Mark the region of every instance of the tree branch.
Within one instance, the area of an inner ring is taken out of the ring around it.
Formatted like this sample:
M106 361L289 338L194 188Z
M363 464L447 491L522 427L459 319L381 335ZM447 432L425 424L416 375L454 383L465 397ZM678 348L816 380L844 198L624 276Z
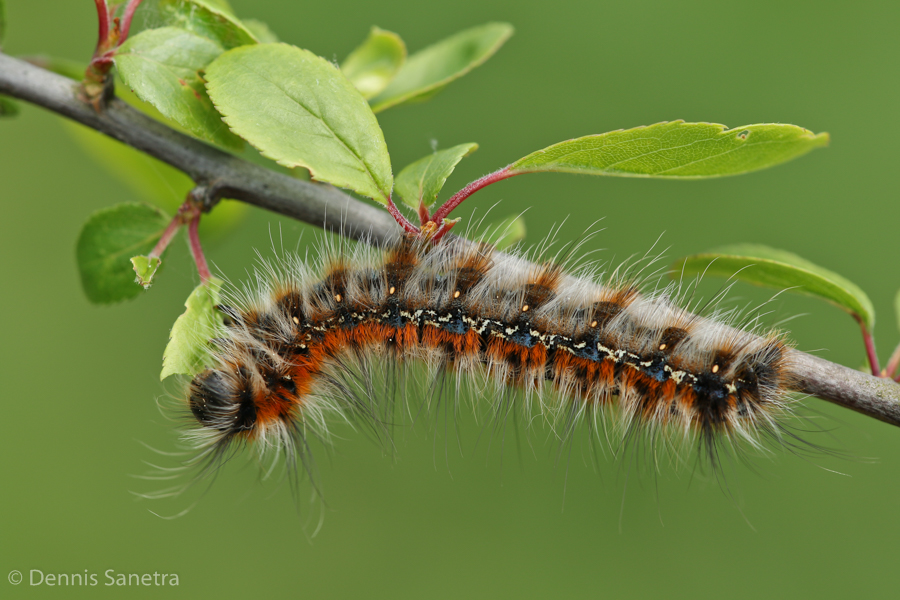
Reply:
M397 234L397 225L386 211L361 202L329 185L304 182L254 164L200 142L148 117L114 97L100 114L77 98L78 83L0 52L0 93L36 104L86 125L169 164L190 176L198 186L205 189L205 204L209 208L222 198L235 199L357 239L380 243ZM878 378L793 349L789 357L796 391L821 398L893 425L900 426L900 386L889 378ZM467 244L464 240L457 239L457 244Z

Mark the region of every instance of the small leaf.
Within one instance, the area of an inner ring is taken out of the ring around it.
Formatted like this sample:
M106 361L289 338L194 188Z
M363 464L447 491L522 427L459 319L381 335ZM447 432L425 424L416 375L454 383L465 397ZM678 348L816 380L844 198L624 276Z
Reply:
M407 166L397 175L394 190L402 199L405 203L415 209L423 202L427 207L434 203L447 178L453 171L462 158L469 155L477 149L478 145L474 143L468 143L455 146L449 149L437 151Z
M815 134L798 126L781 124L760 124L728 129L723 125L704 123L686 123L679 120L626 130L621 130L564 141L531 154L511 164L507 169L520 173L548 171L602 175L667 178L699 178L732 175L770 167L800 156L815 148L827 145L829 138L827 133Z
M868 296L857 286L840 275L817 265L792 253L760 245L740 244L717 249L711 252L689 256L673 266L673 272L689 274L702 273L713 276L732 277L752 284L821 298L860 318L871 332L875 321L874 308Z
M5 117L16 117L20 112L18 104L12 99L5 96L0 96L0 118Z
M214 104L233 131L248 141L264 155L289 168L301 166L309 169L313 178L352 190L386 204L393 186L390 160L382 131L368 104L359 92L334 65L308 51L284 44L266 44L237 48L223 54L206 68L207 89Z
M185 302L186 311L178 317L172 328L169 341L164 352L163 367L160 376L161 381L172 374L195 375L201 371L209 356L209 340L214 337L222 323L222 316L215 308L220 302L220 293L223 281L212 277L207 283L197 286Z
M383 30L377 27L372 27L369 36L362 44L349 54L341 66L341 70L350 81L362 94L367 99L372 98L384 89L394 77L406 58L406 48L401 38L395 33Z
M132 263L133 269L136 275L135 282L146 290L151 286L153 279L161 264L161 259L158 257L152 257L140 255L131 258L130 261Z
M486 235L483 237L485 242L491 244L499 250L502 250L519 242L526 236L526 228L524 220L521 215L511 215L500 221L491 223L485 227Z
M439 90L483 63L499 49L512 34L514 30L512 26L506 23L487 23L458 33L410 56L389 85L376 97L371 100L373 111L378 112L405 102L429 98Z
M213 41L217 43L225 49L256 43L257 39L236 17L228 4L219 0L160 0L159 9L164 21L168 24L186 30Z
M257 39L259 43L276 43L280 41L277 36L269 27L265 22L255 19L243 19L242 22L247 29Z
M134 272L129 259L133 256L150 252L170 221L170 217L158 209L145 204L131 203L118 205L95 212L84 225L77 241L76 255L84 291L90 301L96 303L112 303L134 297L143 290L134 284Z
M119 73L126 85L132 89L140 99L151 104L163 114L202 139L227 148L238 150L244 145L240 139L229 131L207 95L200 71L224 51L221 46L210 40L185 30L171 27L143 31L127 40L116 53L115 60Z

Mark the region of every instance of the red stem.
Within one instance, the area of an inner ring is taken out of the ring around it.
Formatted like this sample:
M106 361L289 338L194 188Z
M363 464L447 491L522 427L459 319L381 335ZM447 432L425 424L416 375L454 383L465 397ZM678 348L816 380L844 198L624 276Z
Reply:
M427 223L432 219L429 214L428 207L424 203L420 201L418 212L420 220L420 225L424 226Z
M149 255L150 258L156 258L160 257L184 222L180 212L172 219L158 242Z
M398 209L393 202L391 197L388 197L387 204L388 211L398 224L408 233L419 235L420 231L411 223L405 217Z
M190 249L196 265L202 284L206 285L211 277L207 262L201 246L198 233L198 229L201 213L198 212L191 221L188 228L189 232Z
M130 0L125 9L123 15L121 22L119 45L127 40L134 15L142 0Z
M105 0L94 0L98 15L98 39L95 54L98 52L102 44L107 40L109 33L110 18L109 9Z
M898 366L900 366L900 345L898 345L891 356L887 365L885 369L882 373L882 376L892 378L894 378L897 370Z
M437 223L441 223L449 214L454 209L473 193L495 182L520 174L519 172L509 171L507 166L483 177L469 184L459 191L446 202L430 219Z
M873 338L862 319L857 315L853 314L854 317L860 325L862 332L867 354L873 376L880 377L880 369Z

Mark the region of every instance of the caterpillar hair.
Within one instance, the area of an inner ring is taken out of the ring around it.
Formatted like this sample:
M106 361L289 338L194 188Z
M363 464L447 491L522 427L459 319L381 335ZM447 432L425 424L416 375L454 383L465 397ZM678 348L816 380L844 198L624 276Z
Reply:
M210 342L210 363L188 384L187 403L197 424L186 436L201 462L213 470L232 449L252 443L262 455L272 454L307 465L311 437L329 441L328 426L334 420L361 421L378 434L390 434L395 391L406 389L406 366L418 361L427 365L426 400L448 390L458 403L461 389L469 384L501 419L513 409L546 418L557 438L568 441L579 422L586 421L596 436L601 427L614 444L645 433L655 449L695 444L714 467L721 449L763 449L766 436L793 447L795 437L782 420L791 411L789 353L782 335L741 330L729 324L729 313L702 317L677 305L678 283L648 294L641 293L634 279L617 270L603 279L592 266L570 274L561 260L530 261L522 254L502 254L489 245L448 238L436 245L403 235L381 246L325 247L315 264L296 256L263 265L253 284L217 307L224 317L219 333Z

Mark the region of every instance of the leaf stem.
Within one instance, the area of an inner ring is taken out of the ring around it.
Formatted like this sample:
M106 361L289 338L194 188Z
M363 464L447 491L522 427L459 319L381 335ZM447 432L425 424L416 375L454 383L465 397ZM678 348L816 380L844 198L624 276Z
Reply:
M473 193L495 182L520 174L519 172L510 171L508 167L503 168L468 184L462 189L455 194L436 211L432 217L433 222L441 222L454 209Z
M109 36L110 14L106 0L95 0L95 4L98 15L98 37L95 52L95 56L99 53L101 46Z
M411 223L399 210L393 202L391 197L387 197L387 207L388 211L398 224L408 233L419 235L420 230Z
M900 367L900 344L898 344L891 356L887 365L882 373L883 377L895 378L896 372L899 365ZM900 381L900 377L896 380Z
M134 15L142 0L130 0L124 11L121 23L120 34L118 45L120 45L127 40Z
M862 319L859 315L854 314L852 315L860 325L865 345L868 359L871 369L872 375L876 377L881 377L881 372L874 342L873 336Z
M188 230L189 234L190 250L196 264L199 276L203 285L208 284L211 274L200 243L198 232L198 228L201 216L199 210L189 224Z
M423 226L431 220L429 213L428 207L425 203L420 200L418 209L418 213L420 220L420 225Z
M172 219L163 233L160 239L148 256L151 258L159 258L161 256L184 222L180 216L180 214L176 214Z

